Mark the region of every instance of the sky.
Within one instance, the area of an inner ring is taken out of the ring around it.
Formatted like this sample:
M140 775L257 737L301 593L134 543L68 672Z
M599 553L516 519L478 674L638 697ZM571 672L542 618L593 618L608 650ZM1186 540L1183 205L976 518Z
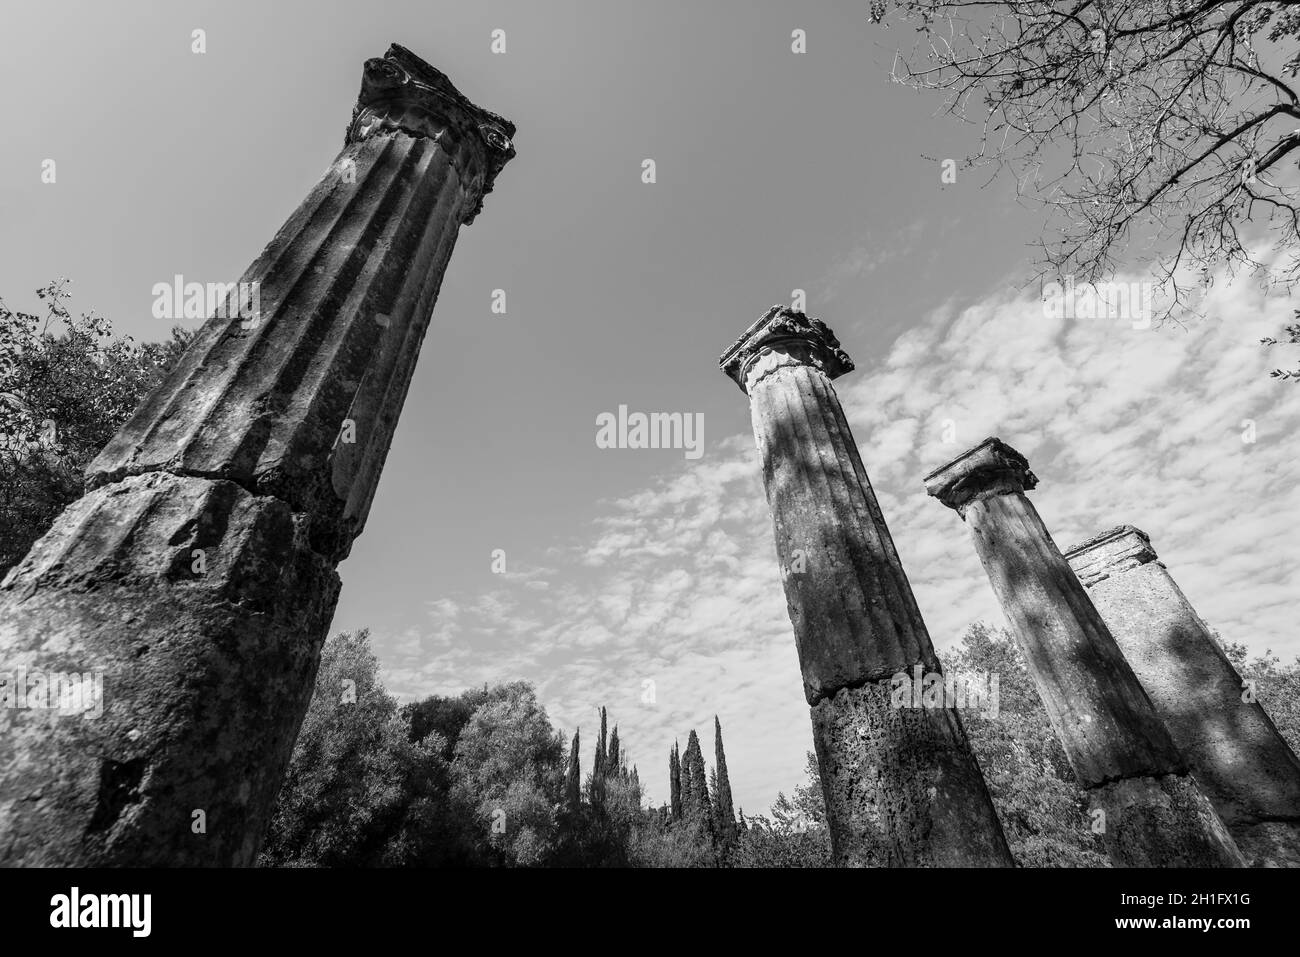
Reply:
M1289 658L1300 653L1290 602L1300 593L1300 482L1291 440L1300 421L1300 390L1265 377L1279 360L1257 344L1291 319L1287 299L1243 279L1213 285L1201 321L1139 330L1126 321L1048 318L1029 275L1043 211L1016 201L1011 183L963 171L945 184L940 161L973 151L972 129L942 115L939 101L889 82L889 66L908 33L868 23L865 2L558 2L79 3L7 0L0 40L0 93L11 121L0 163L0 293L12 307L35 307L34 289L60 275L72 279L73 308L96 310L137 340L164 338L170 324L151 315L155 282L236 280L339 152L366 61L397 41L445 72L471 100L516 122L516 155L453 254L367 528L345 563L335 630L369 629L388 688L404 700L500 681L529 679L558 727L582 726L586 769L602 704L655 803L667 798L667 750L696 728L712 763L712 718L721 719L736 804L755 813L800 782L812 737L743 393L717 369L717 357L756 317L800 288L858 365L835 384L923 614L940 653L974 621L1003 622L960 518L925 495L921 476L991 434L1026 453L1042 484L1030 495L1061 548L1120 522L1141 526L1198 612L1227 638ZM703 451L599 448L597 418L618 409L703 415ZM506 314L491 312L494 289L506 290ZM205 30L206 53L192 53L192 30ZM793 30L806 31L806 53L791 52ZM656 183L641 182L644 159L655 159ZM56 182L40 181L44 160L56 160ZM506 53L490 51L495 29L505 30Z

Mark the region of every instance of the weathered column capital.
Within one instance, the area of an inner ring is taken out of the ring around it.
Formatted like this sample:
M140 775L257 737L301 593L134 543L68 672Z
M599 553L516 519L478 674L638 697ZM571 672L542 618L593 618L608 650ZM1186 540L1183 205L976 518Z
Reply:
M1188 771L1187 762L1081 582L1057 547L1026 493L1038 483L1024 456L992 436L924 479L928 493L960 513L1008 621L1046 711L1078 781L1102 816L1102 840L1115 866L1242 866L1245 861L1217 812Z
M927 493L964 516L966 507L972 502L993 496L1029 491L1037 485L1037 478L1030 469L1026 457L996 437L990 437L974 447L962 453L950 462L925 476L924 481Z
M510 155L514 125L469 103L439 71L397 45L368 64L343 149L239 281L226 304L218 304L182 355L86 470L87 494L67 508L0 585L0 671L89 675L101 706L90 721L57 718L46 709L0 707L0 866L252 866L308 705L340 587L337 569L365 524L457 237ZM194 808L204 809L210 831L197 841L188 824Z
M93 488L154 469L234 481L255 494L276 496L311 520L310 541L316 551L340 561L363 527L460 226L474 217L494 176L513 153L504 134L515 126L467 101L440 71L395 44L384 58L367 60L362 90L343 151L241 279L239 287L258 290L257 314L234 316L220 308L199 331L180 362L87 468L87 484ZM498 130L505 151L491 145L486 130Z
M744 332L719 359L720 368L748 394L754 385L767 374L781 367L804 365L816 368L832 380L856 368L831 330L822 321L782 305L774 305Z
M1132 525L1122 525L1110 529L1076 545L1065 551L1064 555L1084 585L1089 587L1111 576L1159 559L1146 533Z
M474 104L455 87L447 76L398 44L392 44L383 58L372 58L365 62L361 89L345 139L345 145L365 139L379 131L401 130L412 135L433 139L453 157L460 177L475 184L477 200L469 205L463 223L470 224L482 208L482 198L492 190L497 173L516 155L511 140L517 130L513 122Z
M778 304L767 311L721 356L720 367L747 395L786 599L811 718L833 858L840 866L1012 866L1013 860L961 722L952 708L906 705L894 693L899 675L941 674L939 662L831 380L854 368L831 330L820 321Z
M1245 691L1249 687L1157 555L1144 531L1124 524L1101 533L1071 548L1065 556L1131 667L1199 783L1251 866L1300 867L1300 761L1258 700Z

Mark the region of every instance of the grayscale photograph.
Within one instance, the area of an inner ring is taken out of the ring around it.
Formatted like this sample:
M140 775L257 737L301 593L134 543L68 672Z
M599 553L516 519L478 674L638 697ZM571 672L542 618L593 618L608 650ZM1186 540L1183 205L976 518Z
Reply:
M336 897L372 914L523 893L547 916L630 893L776 898L774 921L857 898L890 913L960 897L954 922L1025 910L1025 932L1180 941L1201 933L1227 949L1286 925L1300 861L1300 5L1258 0L373 0L7 0L0 15L0 90L9 116L0 170L0 901L31 939L194 941L218 911L269 921ZM327 923L268 939L344 944ZM633 883L629 870L676 872L671 884ZM512 925L499 903L477 920Z

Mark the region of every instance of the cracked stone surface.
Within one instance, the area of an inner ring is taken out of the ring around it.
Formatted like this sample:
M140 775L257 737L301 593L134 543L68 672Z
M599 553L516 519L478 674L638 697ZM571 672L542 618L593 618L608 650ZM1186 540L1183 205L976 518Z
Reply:
M95 490L65 511L34 551L9 573L0 589L0 643L8 671L103 672L103 715L86 717L30 708L0 708L0 752L6 756L0 783L0 862L7 866L116 865L162 866L249 865L276 793L312 689L322 641L336 603L340 583L332 565L306 546L303 531L283 501L253 496L233 483L153 472ZM196 809L206 814L206 835L191 830ZM202 574L192 571L196 548L206 555Z
M1146 533L1131 526L1120 526L1070 549L1066 556L1199 783L1253 866L1300 866L1300 763L1264 709L1249 693L1241 677L1157 555Z
M832 854L837 866L961 867L1003 865L1004 841L979 767L970 751L956 711L948 708L899 708L892 706L889 680L842 690L812 707L814 736L831 828ZM984 794L985 801L971 801L969 797Z
M927 671L939 671L939 662L831 381L854 366L824 322L776 305L750 327L720 359L721 369L747 393L806 698L810 706L835 859L841 866L1013 866L1013 862L975 758L955 714L892 709L879 701L880 683L919 664Z
M0 708L0 865L251 865L305 710L340 586L335 568L364 526L459 228L474 219L501 168L514 156L514 124L469 102L441 72L395 44L384 57L368 60L341 154L240 280L260 288L258 316L214 316L205 323L180 361L89 466L87 495L67 509L0 586L0 668L103 673L103 715L93 719L33 709ZM206 816L206 832L192 824L197 810Z
M1244 867L1247 863L1221 819L1192 776L1171 774L1155 777L1133 777L1104 784L1091 790L1090 798L1106 812L1102 841L1115 866L1179 868L1206 867Z
M975 548L1027 664L1037 690L1079 782L1103 811L1115 833L1107 833L1105 845L1116 866L1244 866L1244 860L1214 809L1187 772L1188 764L1100 615L1024 492L1038 485L1024 455L992 436L925 477L927 492L963 516Z

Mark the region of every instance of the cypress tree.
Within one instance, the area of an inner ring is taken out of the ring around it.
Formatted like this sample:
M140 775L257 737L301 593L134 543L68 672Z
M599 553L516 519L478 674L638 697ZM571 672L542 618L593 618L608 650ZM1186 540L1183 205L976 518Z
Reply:
M610 740L607 758L606 773L607 779L611 774L617 779L621 774L618 729L615 724Z
M711 807L711 819L715 833L721 834L720 821L718 810L718 786L717 781L716 768L708 770L708 793L710 797Z
M691 792L691 788L693 781L690 768L691 762L691 756L689 748L684 752L679 751L678 761L679 767L682 814L684 818L693 812L694 804Z
M715 715L716 814L719 826L719 835L725 844L729 845L735 841L736 828L733 810L733 802L719 718Z
M692 779L690 772L690 754L688 749L684 754L679 748L678 758L681 808L683 820L690 813L693 807L693 801L691 793Z
M597 770L602 777L606 771L607 747L607 719L606 708L602 706L600 710L600 734L597 749Z
M683 799L688 814L697 814L708 829L712 831L712 812L707 785L705 764L702 756L702 752L696 732L692 730L689 735L683 771L683 789L689 777L689 804Z
M639 777L636 765L633 765L630 773L629 786L634 807L640 809L641 799L641 787L639 781Z
M579 756L579 731L575 730L570 753L565 788L567 805L570 810L576 812L579 808L581 801L580 771Z
M602 705L601 710L600 735L597 743L590 788L590 802L593 806L602 807L604 802L606 757L607 757L606 710Z
M679 747L676 741L670 752L670 803L672 820L680 820L682 816L682 801Z

